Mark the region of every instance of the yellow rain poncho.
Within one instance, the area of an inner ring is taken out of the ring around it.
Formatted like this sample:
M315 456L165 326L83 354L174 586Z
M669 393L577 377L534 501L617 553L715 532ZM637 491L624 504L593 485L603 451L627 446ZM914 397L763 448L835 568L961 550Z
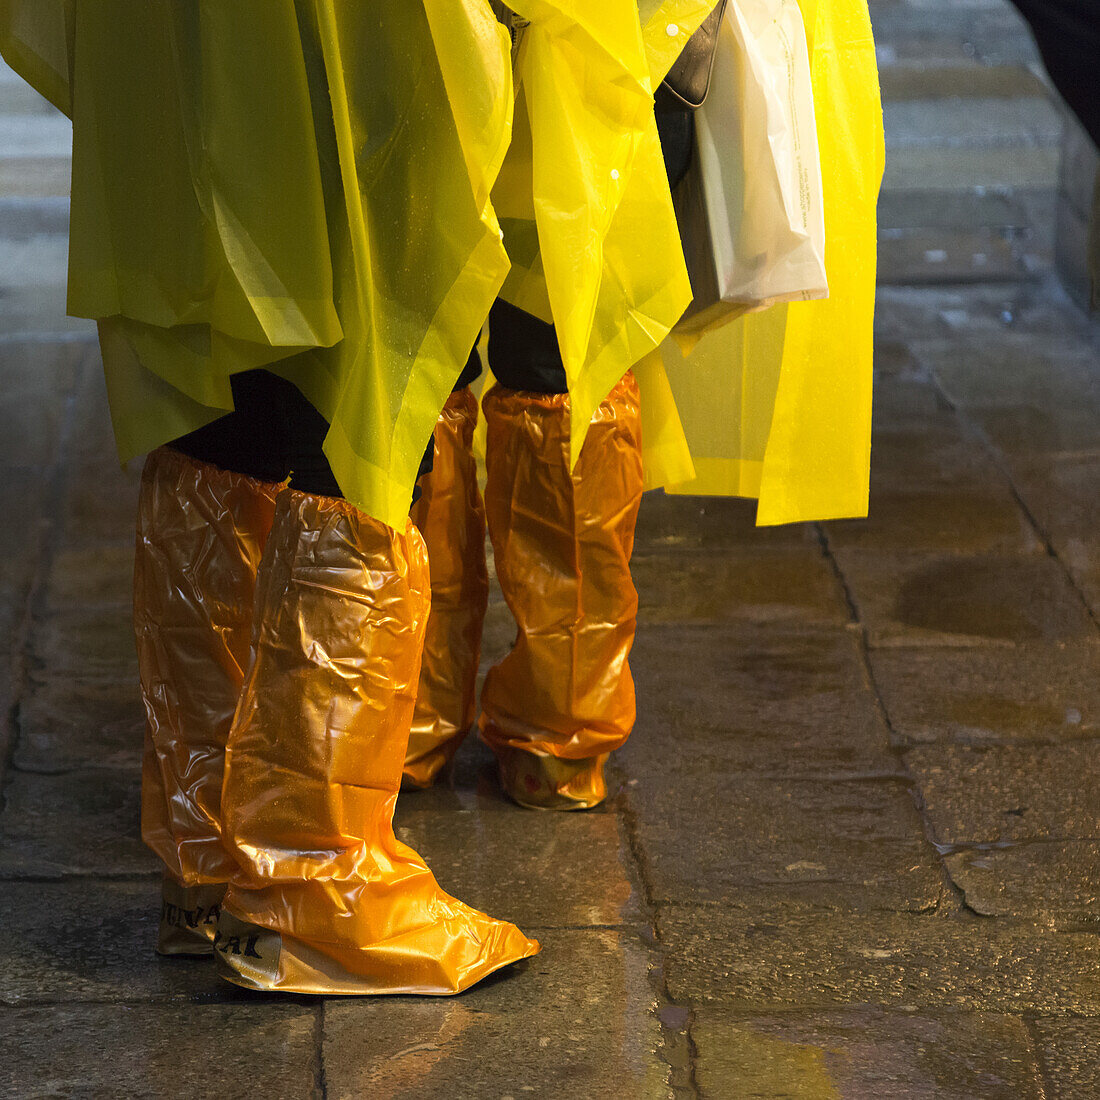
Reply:
M660 356L644 365L644 376L656 380L642 399L649 423L664 432L663 470L649 469L649 476L676 493L759 498L757 520L761 525L862 516L867 513L871 435L873 324L876 277L876 205L884 167L884 139L874 42L865 0L800 0L809 43L823 179L827 244L826 262L830 292L828 300L781 305L744 317L705 336L685 360L673 340L662 349L668 388L661 374ZM680 476L687 463L683 452L676 449L675 425L678 410L696 476Z
M265 365L296 384L332 424L325 450L349 501L394 527L403 526L423 448L510 266L490 194L511 141L514 104L511 40L485 0L205 0L181 4L170 0L3 0L0 37L6 57L75 121L69 312L99 320L113 417L122 458L141 454L231 409L230 377L234 372ZM532 154L511 170L536 217L557 318L578 403L594 407L633 361L662 340L690 299L666 187L652 198L661 158L651 107L652 88L706 13L706 0L665 0L638 8L635 0L517 0L513 7L530 21L515 67ZM641 219L653 225L645 261L639 264L630 227Z
M233 407L229 379L235 372L263 366L294 382L331 423L325 450L347 499L373 517L403 528L418 466L437 417L497 294L557 325L573 402L573 458L579 455L589 417L625 371L639 361L653 484L688 480L693 473L676 412L678 404L700 478L687 491L762 493L765 522L862 512L865 503L870 304L862 250L848 271L829 265L834 302L771 312L720 332L700 346L702 369L676 362L667 379L653 353L691 300L652 111L652 91L713 4L706 0L513 0L508 6L529 22L516 53L486 0L301 0L0 0L0 49L10 64L75 121L69 311L98 320L120 457L129 459L211 421ZM841 150L832 185L847 186L860 159L860 188L850 217L831 207L830 232L874 239L863 198L877 188L881 135L871 101L876 89L864 0L804 0L815 42L815 88L837 100L819 102L824 156ZM715 382L728 395L759 387L761 400L741 403L741 432L719 424L704 392ZM741 370L760 324L772 335L763 366ZM797 323L800 310L829 310Z

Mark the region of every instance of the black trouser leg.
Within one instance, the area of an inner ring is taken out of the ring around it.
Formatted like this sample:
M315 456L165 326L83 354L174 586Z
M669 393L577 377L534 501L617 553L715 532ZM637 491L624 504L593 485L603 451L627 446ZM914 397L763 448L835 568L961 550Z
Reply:
M278 483L289 479L290 487L307 494L339 498L343 495L322 447L330 425L293 384L261 368L236 375L231 379L235 410L208 425L173 442L172 447L192 458L261 481ZM430 442L418 476L430 471L433 449ZM414 502L420 491L414 490Z

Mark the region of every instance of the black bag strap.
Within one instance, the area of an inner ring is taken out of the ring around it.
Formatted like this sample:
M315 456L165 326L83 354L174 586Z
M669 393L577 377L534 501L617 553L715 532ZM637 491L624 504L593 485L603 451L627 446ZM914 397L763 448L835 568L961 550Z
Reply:
M661 91L667 102L670 96L673 104L682 108L697 109L705 103L709 90L721 24L728 0L721 0L691 38L662 85Z

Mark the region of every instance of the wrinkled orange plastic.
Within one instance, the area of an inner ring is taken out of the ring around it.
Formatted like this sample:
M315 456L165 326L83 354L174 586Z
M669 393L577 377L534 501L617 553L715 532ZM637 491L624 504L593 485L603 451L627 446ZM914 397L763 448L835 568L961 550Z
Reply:
M534 954L540 948L511 924L492 919L443 893L420 856L394 837L392 823L411 722L430 598L428 566L423 540L410 520L402 533L369 518L345 502L286 490L280 497L258 580L251 661L228 746L223 804L225 842L239 864L223 903L214 955L225 978L250 987L309 993L457 993L500 967Z
M485 552L485 516L472 446L478 415L478 402L467 387L450 396L436 426L433 470L420 481L422 493L410 515L426 542L431 576L431 603L418 692L404 769L404 781L411 786L425 788L447 767L474 722L476 710L476 680L489 590Z
M518 803L539 808L588 809L606 797L602 763L629 738L635 718L635 690L628 662L636 627L637 597L629 567L643 483L638 385L628 372L594 413L577 466L570 472L570 406L568 396L517 392L495 385L483 402L487 423L486 511L498 579L518 627L517 643L501 663L490 670L482 694L481 736L498 757L504 789Z
M198 888L227 883L234 866L221 841L221 798L225 747L249 657L254 587L263 546L272 524L277 487L195 461L167 448L149 456L144 469L139 497L134 584L134 618L141 687L146 713L142 798L142 830L145 841L163 861L168 878L181 887Z

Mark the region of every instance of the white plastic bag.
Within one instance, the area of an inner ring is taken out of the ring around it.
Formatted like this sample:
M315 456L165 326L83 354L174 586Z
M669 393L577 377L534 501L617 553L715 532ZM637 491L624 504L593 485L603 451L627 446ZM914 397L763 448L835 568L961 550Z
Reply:
M676 193L685 250L696 299L677 331L699 331L725 316L731 317L779 302L827 298L822 178L806 35L798 0L729 0L721 28L710 91L704 106L695 112L696 154L694 166Z

